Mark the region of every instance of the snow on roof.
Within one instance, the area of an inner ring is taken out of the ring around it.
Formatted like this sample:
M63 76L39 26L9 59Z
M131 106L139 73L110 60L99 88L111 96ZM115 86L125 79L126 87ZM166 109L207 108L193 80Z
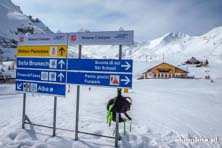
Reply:
M188 71L185 66L180 64L179 66L177 62L177 64L173 64L172 62L166 61L154 61L156 62L149 63L145 70L144 71L146 72L161 64L164 63L171 65L182 70L186 72L188 72Z

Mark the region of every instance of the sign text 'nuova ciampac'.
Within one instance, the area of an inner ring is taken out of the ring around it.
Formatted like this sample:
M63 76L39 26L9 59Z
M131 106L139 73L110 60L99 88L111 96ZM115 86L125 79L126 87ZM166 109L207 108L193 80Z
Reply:
M133 36L133 31L105 31L101 32L84 32L70 33L69 36L69 45L121 45L131 45L134 43Z

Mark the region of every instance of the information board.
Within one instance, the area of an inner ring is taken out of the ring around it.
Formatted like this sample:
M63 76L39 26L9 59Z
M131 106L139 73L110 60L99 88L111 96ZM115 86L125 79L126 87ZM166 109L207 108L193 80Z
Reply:
M66 90L66 82L67 50L68 46L67 45L68 38L68 34L33 34L35 35L21 36L19 38L19 43L17 47L17 59L16 64L17 62L16 77L16 90L18 91L36 93L40 93L54 95L60 95L65 96Z

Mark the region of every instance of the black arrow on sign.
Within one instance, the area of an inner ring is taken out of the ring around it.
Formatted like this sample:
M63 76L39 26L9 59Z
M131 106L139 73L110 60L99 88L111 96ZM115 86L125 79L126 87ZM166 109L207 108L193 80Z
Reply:
M64 51L65 53L65 49L63 47L59 49L60 54L62 57L63 53Z

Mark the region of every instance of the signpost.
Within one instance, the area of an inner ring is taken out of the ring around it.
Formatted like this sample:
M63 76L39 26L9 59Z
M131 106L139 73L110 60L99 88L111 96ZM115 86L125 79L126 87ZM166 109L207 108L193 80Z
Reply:
M60 46L54 46L56 45L50 46L41 46L38 45L34 46L18 46L17 49L17 56L32 57L52 57L50 58L54 57L59 58L57 57L62 57L66 58L67 52L67 48L66 44L65 46L58 45Z
M80 89L80 85L88 85L99 86L116 87L118 93L121 93L121 87L128 88L132 88L132 60L122 60L122 45L128 45L133 44L133 31L107 31L105 32L91 32L73 33L69 34L69 38L68 43L70 45L79 45L79 59L68 59L67 83L73 84L77 84L77 89L76 112L76 123L75 136L75 140L78 140L78 133L107 137L107 136L100 135L84 132L78 131L79 111L79 103ZM119 45L119 60L93 59L81 59L82 45ZM119 131L119 113L116 113L116 122L115 147L118 147Z
M19 91L24 92L23 99L23 109L22 124L22 128L25 128L26 112L25 114L26 106L26 93L38 93L51 95L55 95L54 98L53 126L53 137L56 133L56 116L57 100L57 96L65 96L66 92L66 69L67 47L68 34L34 34L36 35L20 36L19 41L17 48L17 58L16 81L16 90Z
M68 80L67 83L73 84L84 85L99 86L108 87L125 88L131 88L132 86L132 74L120 74L116 73L112 74L106 73L98 73L80 72L68 72L67 76Z
M132 66L133 61L131 60L124 60L106 59L68 59L68 70L83 71L91 71L95 72L100 71L106 72L125 73L132 73Z
M30 69L47 69L54 70L52 69L59 70L66 70L66 59L62 58L39 58L29 57L31 58L27 57L28 58L24 57L17 57L17 68Z
M77 85L76 114L75 135L75 140L78 140L78 133L100 136L108 138L115 138L113 137L79 131L78 127L79 123L79 112L80 90L80 85L85 85L117 88L117 92L121 94L121 88L132 88L132 78L133 60L122 60L122 45L130 45L134 43L134 35L133 31L104 31L102 32L81 32L66 34L59 33L55 34L36 34L25 36L20 36L17 48L17 59L16 82L16 91L24 92L23 99L23 105L22 128L25 128L25 121L27 117L25 113L26 109L26 92L33 93L38 93L51 95L55 95L54 98L53 129L53 137L56 133L56 120L57 96L66 96L66 83ZM81 59L82 49L82 45L119 45L119 59ZM68 45L79 45L79 54L78 59L67 59L68 49ZM119 131L119 113L116 113L115 147L118 147ZM31 123L28 124L51 128L52 127ZM70 129L65 131L71 131Z
M134 35L133 31L104 31L100 32L85 32L71 33L69 36L69 40L68 44L71 45L130 45L134 43L133 37Z
M45 46L52 45L67 45L67 38L68 34L64 33L50 33L48 34L30 34L25 36L23 35L19 36L18 43L19 46L40 46L40 45L42 46L47 45Z
M38 93L44 94L55 95L55 94L61 96L63 96L65 93L65 89L63 84L44 83L39 82L35 82L23 81L17 80L16 83L16 90L19 91L25 92Z
M67 74L67 83L74 84L84 85L101 86L115 87L122 88L131 88L132 86L132 60L121 60L101 59L68 59L68 68L69 70Z
M66 69L67 47L68 34L38 34L36 35L23 36L19 38L19 45L17 48L17 59L16 82L16 90L24 92L36 93L51 94L65 96L66 88Z

